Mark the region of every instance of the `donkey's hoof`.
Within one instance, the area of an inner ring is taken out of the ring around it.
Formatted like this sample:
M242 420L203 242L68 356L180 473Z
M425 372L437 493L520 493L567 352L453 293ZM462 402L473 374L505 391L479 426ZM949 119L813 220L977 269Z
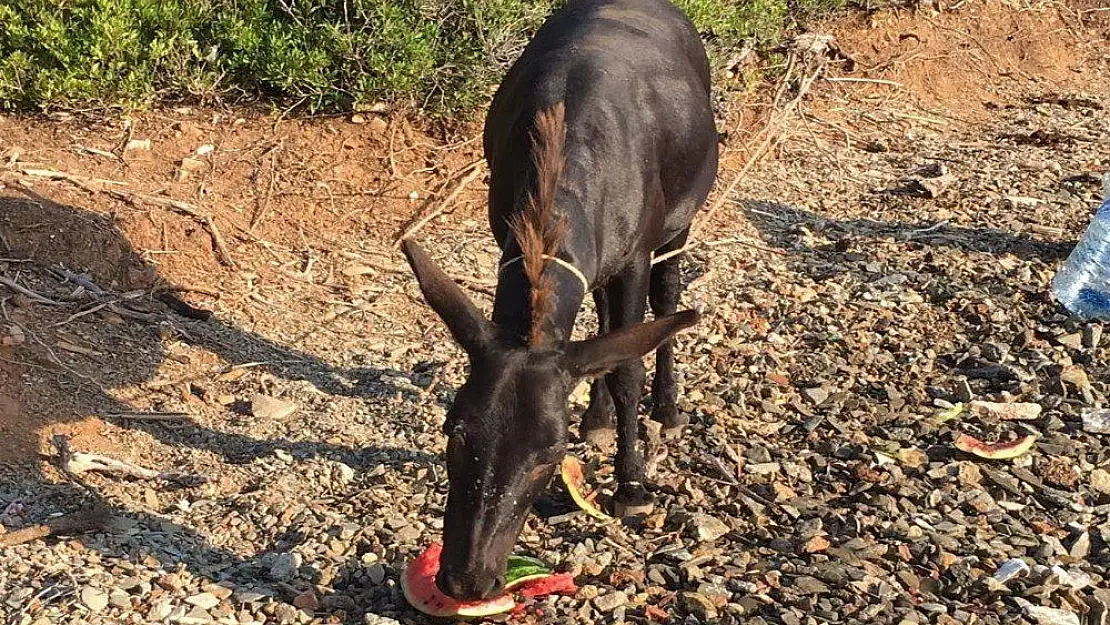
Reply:
M612 504L614 515L619 518L625 518L650 514L654 509L654 501L652 495L640 484L621 484L612 498Z
M668 439L676 437L676 434L681 434L683 428L689 424L690 420L688 415L679 411L676 406L671 405L665 408L659 407L653 410L651 416L652 421L662 424L664 437Z
M587 443L600 450L607 450L611 449L615 446L616 436L616 428L595 428L584 431L583 438Z
M686 423L673 427L663 429L661 433L664 440L672 441L681 438L689 421L687 419Z

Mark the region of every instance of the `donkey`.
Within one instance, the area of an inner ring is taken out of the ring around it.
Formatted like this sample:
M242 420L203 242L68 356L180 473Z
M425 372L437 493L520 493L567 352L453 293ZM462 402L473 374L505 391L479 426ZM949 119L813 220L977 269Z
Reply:
M667 0L572 0L543 24L496 92L484 126L484 152L491 171L488 221L502 251L491 322L414 241L402 246L424 296L469 357L469 373L445 419L449 489L443 532L444 548L437 586L462 601L487 598L501 591L508 558L533 503L549 483L565 452L568 435L568 397L579 380L595 378L579 431L591 441L617 430L615 512L622 517L651 510L637 417L646 377L643 357L657 348L657 366L652 388L652 417L670 431L686 423L677 408L672 335L698 321L695 311L676 312L682 289L677 255L653 265L653 258L684 248L694 215L704 203L718 171L717 137L710 99L710 73L705 49L690 18ZM572 342L572 327L588 293L594 297L599 323L598 337ZM649 298L654 320L644 323Z

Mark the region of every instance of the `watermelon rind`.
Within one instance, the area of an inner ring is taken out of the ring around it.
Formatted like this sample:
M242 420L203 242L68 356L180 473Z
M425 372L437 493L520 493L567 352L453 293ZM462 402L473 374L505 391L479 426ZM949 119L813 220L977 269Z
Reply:
M541 560L530 556L514 555L509 555L507 568L510 572L518 568L527 566L538 567L544 567L548 566Z
M613 518L603 512L583 496L581 489L584 484L584 471L581 462L576 458L567 454L562 461L560 474L565 485L575 503L590 516L602 521L611 521Z

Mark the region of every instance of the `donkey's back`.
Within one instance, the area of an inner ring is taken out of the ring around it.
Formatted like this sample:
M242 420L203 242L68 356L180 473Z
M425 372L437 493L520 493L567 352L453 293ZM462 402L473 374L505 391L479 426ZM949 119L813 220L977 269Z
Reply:
M498 242L506 241L506 219L519 210L526 199L532 144L528 137L538 113L561 103L565 106L565 164L559 208L574 226L568 233L568 252L583 248L604 251L599 258L577 258L601 282L621 269L620 260L635 248L655 250L684 231L716 174L716 134L710 102L710 73L704 47L692 22L668 0L573 0L541 28L499 87L488 115L485 132L485 151L492 172L490 218ZM575 241L592 235L603 240Z

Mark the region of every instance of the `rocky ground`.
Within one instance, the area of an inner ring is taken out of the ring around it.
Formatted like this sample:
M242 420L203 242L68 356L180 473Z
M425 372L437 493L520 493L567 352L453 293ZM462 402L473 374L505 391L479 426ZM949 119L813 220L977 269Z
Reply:
M705 311L704 323L678 340L684 409L693 418L682 443L650 447L658 500L655 514L628 524L601 525L575 510L554 485L526 526L518 548L579 576L578 596L542 599L508 620L522 623L969 624L1106 622L1110 531L1110 439L1086 421L1105 407L1110 377L1101 325L1070 318L1050 296L1049 281L1098 205L1101 175L1110 170L1110 67L1079 52L1106 49L1106 25L1096 13L1033 11L988 3L985 13L895 16L866 36L855 23L834 26L862 65L880 48L864 46L911 29L931 44L974 19L1011 20L1020 37L1081 37L1068 57L1026 56L953 38L947 62L883 51L903 64L869 74L871 82L820 82L782 131L773 153L750 170L688 257L686 303ZM424 623L400 596L398 573L440 530L446 487L439 426L467 363L422 301L391 242L425 188L450 189L441 144L344 120L322 120L289 130L290 145L316 132L333 143L379 131L377 169L401 181L367 208L309 158L280 177L215 166L185 197L218 212L225 242L214 246L203 221L135 203L79 188L90 180L9 179L0 202L0 275L30 293L0 286L0 451L0 540L86 504L98 504L109 516L94 532L0 547L0 615L9 623ZM104 126L0 119L0 141L10 173L27 161L133 183L128 189L169 188L180 161L121 166L75 160L73 145L111 145ZM496 258L483 222L480 187L419 233L422 241L486 306ZM76 451L98 453L173 474L144 480L85 473L78 484L46 461L30 462L58 434ZM243 123L264 135L271 120L192 122L208 114L175 111L144 118L146 126L193 144L189 128L225 128L229 147ZM1035 448L1014 460L987 460L955 449L960 433L991 441L1036 435ZM980 75L964 98L920 88L923 69L963 62ZM215 315L208 320L170 310L141 285L151 271L184 288L181 297ZM227 189L251 184L280 210L257 230L225 226L250 221L251 206ZM1031 419L1011 420L986 401L1037 405ZM576 444L603 484L611 477L609 457ZM745 142L739 129L728 136L732 150ZM235 267L218 265L221 246Z

